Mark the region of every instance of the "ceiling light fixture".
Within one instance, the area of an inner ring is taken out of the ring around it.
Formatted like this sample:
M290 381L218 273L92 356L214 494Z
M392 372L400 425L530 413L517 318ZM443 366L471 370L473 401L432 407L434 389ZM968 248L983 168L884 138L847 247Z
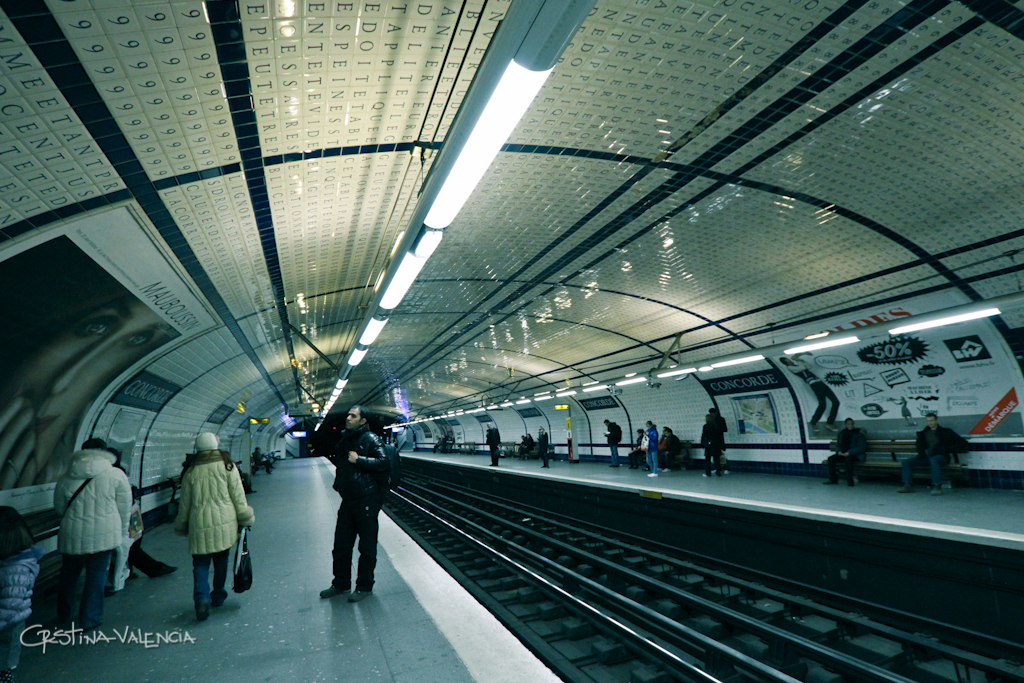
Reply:
M784 350L783 354L790 355L849 344L861 341L857 336L849 336L847 337L837 338L832 340L803 345Z
M555 394L556 397L566 397L571 396L576 394L577 392L573 390L562 392Z
M910 324L888 330L889 334L895 335L963 322L996 315L1000 315L1001 311L997 308L989 308L978 311Z
M363 346L369 346L376 340L379 334L387 323L387 319L380 319L375 317L370 319L364 331L359 340L359 344Z
M554 398L554 396L550 395L545 395L547 396L541 396L533 398L534 402L537 402L546 400L550 400Z
M363 359L367 353L368 349L357 349L359 348L353 350L351 355L348 361L348 365L357 366Z
M743 357L715 363L712 363L711 368L718 368L725 367L763 360L765 356L761 355L753 355L751 356Z
M698 369L690 367L692 368L687 368L658 374L656 378L665 378L694 372Z
M507 67L424 220L427 226L437 229L446 228L456 217L550 74L552 70L532 71L512 61Z
M627 379L616 382L616 386L623 386L628 385L635 384L648 381L646 377L635 377L633 378Z
M604 389L608 389L608 385L604 384L589 386L583 389L583 392L587 393ZM557 394L560 396L563 394Z

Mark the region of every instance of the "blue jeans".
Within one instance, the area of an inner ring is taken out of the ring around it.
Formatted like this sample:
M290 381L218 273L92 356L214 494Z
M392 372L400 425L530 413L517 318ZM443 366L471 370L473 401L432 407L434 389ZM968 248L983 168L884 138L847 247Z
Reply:
M63 554L58 590L58 620L62 622L70 621L73 610L73 605L78 581L83 569L85 570L85 582L79 608L79 621L83 629L93 629L103 621L104 586L113 550L108 550L97 553L82 555Z
M655 447L655 449L649 449L647 455L647 465L651 472L656 474L658 467L658 451Z
M194 600L197 605L202 602L208 602L215 606L221 606L226 599L227 593L224 587L226 582L229 548L216 553L201 555L193 555L194 596ZM209 582L209 572L211 559L214 567L214 575L213 590L211 594Z
M618 444L610 444L611 458L611 462L613 467L618 467L619 465Z
M930 465L932 481L932 486L940 486L942 481L941 472L941 466L949 463L950 459L948 455L941 452L930 454L920 454L916 457L903 459L901 462L903 483L906 485L912 485L913 481L913 470L915 466Z

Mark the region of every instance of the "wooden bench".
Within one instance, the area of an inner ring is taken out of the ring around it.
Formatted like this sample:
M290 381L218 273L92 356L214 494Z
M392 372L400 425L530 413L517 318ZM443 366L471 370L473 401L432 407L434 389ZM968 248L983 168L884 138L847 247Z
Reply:
M899 479L902 475L901 459L917 456L916 440L904 439L867 439L866 461L859 462L853 467L856 476L895 476ZM958 453L952 453L950 462L941 468L944 479L957 482L966 482L969 478L960 461ZM930 479L930 471L928 465L917 465L913 476ZM833 440L829 445L832 454L836 451L837 442ZM823 460L822 464L827 467L827 460Z

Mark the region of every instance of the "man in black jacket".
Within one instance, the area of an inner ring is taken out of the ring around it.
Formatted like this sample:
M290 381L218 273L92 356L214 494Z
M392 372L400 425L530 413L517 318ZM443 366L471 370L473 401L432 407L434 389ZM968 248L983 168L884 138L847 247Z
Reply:
M604 422L607 430L605 434L610 448L611 456L611 463L610 467L620 467L619 463L618 446L621 442L622 434L621 428L615 423L605 418Z
M916 457L903 459L901 463L904 486L897 490L901 493L914 492L913 479L913 468L917 465L930 465L932 481L931 495L941 495L941 466L949 463L951 454L967 451L968 443L953 430L939 426L936 413L926 415L926 427L917 433L916 445L918 453Z
M488 429L486 436L486 441L490 449L492 467L497 467L499 463L499 458L500 434L496 426Z
M331 586L320 592L320 598L330 598L351 591L351 570L353 548L357 535L359 539L359 556L355 589L349 596L349 602L357 602L369 596L374 583L378 528L378 516L382 503L389 463L380 438L369 430L367 413L362 406L355 405L350 408L346 421L346 429L335 449L336 478L333 487L342 497L335 533L333 556L333 580Z

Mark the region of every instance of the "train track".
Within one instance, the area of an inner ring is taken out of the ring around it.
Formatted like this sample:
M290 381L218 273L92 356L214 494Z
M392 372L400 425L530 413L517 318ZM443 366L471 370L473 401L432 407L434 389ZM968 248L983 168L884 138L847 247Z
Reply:
M859 681L875 683L994 683L1024 681L1023 645L900 614L896 624L914 623L911 631L877 619L878 606L852 611L850 600L794 591L793 584L749 570L728 571L705 558L604 530L587 524L420 477L410 477L387 503L388 514L565 681L651 683L690 682L837 683Z

